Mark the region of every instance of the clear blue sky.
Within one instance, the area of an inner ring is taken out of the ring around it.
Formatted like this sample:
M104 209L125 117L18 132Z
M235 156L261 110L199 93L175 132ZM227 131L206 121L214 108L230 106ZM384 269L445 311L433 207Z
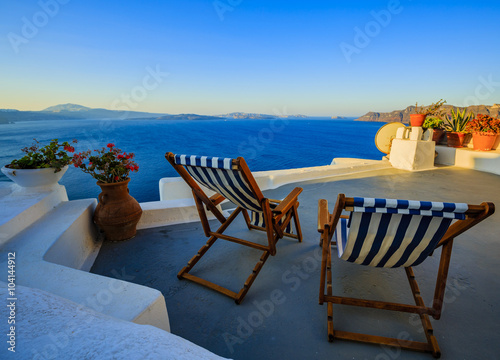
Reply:
M178 0L136 1L55 0L25 1L1 0L0 5L0 108L14 108L22 110L38 110L61 103L77 103L85 106L169 113L192 113L217 114L238 111L248 112L355 116L370 111L389 111L403 108L416 102L427 104L442 98L455 105L470 103L500 104L500 5L497 1L419 1L415 0L367 1Z

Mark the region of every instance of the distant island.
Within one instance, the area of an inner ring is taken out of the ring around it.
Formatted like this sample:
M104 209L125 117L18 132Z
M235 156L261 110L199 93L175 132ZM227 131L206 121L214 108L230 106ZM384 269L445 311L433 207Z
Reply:
M258 119L263 120L281 118L309 118L305 115L274 115L251 113L235 112L226 114L216 115L182 114L170 114L141 112L121 110L111 110L100 108L91 108L80 105L68 103L49 107L40 111L21 111L13 109L0 109L0 124L22 121L55 120L97 119L118 120L142 119L155 120L212 120L235 119L247 120L248 119Z
M219 120L222 118L218 116L203 115L193 114L176 114L174 115L165 115L158 117L157 117L153 119L160 120Z
M410 114L415 113L415 106L409 106L403 110L397 110L390 112L370 112L354 120L360 121L381 122L395 122L410 123ZM495 104L491 106L485 105L476 105L468 106L466 109L476 114L482 114L489 115L493 117L500 117L500 104ZM459 107L451 105L444 105L443 107L447 113L451 113L451 109L463 111L464 107Z
M89 108L84 106L73 104L62 104L60 105L52 106L40 111L22 111L11 109L0 109L0 123L4 123L20 121L54 120L96 119L136 119L156 117L165 114L158 114L143 112L110 110L99 108Z

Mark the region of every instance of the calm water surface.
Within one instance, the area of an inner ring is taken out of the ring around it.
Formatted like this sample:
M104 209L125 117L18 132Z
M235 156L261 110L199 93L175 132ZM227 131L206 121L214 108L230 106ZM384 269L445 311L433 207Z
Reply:
M158 183L160 178L176 176L176 173L164 158L164 154L168 151L193 155L232 157L243 156L252 171L271 170L327 165L336 157L347 157L379 160L384 155L375 148L374 137L377 131L383 124L345 120L287 120L278 119L272 120L182 121L140 120L100 120L40 121L20 122L13 124L0 125L0 165L8 164L12 159L22 157L21 148L31 144L34 137L44 145L56 137L60 141L70 141L75 138L79 140L75 150L98 149L111 142L124 151L136 153L136 161L140 167L139 172L131 175L132 180L129 184L131 194L140 202L159 200ZM96 198L100 190L91 176L72 166L64 176L60 183L66 187L70 200L92 197ZM10 181L1 173L0 181Z

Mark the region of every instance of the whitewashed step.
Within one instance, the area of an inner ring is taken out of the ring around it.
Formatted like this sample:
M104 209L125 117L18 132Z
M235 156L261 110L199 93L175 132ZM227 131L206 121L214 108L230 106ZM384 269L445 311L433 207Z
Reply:
M149 324L168 331L170 330L165 301L163 295L157 290L128 282L129 278L121 269L117 269L123 280L114 279L86 272L93 264L101 243L96 242L97 234L92 221L92 215L97 202L94 198L63 202L1 246L0 253L0 267L7 268L7 253L15 253L16 275L17 284L43 290L57 295L110 316L141 324Z
M18 186L10 182L2 182L0 185L0 201L2 206L0 208L0 246L8 241L18 233L38 220L62 202L68 200L67 194L64 186L60 185L51 191L35 192L24 191Z

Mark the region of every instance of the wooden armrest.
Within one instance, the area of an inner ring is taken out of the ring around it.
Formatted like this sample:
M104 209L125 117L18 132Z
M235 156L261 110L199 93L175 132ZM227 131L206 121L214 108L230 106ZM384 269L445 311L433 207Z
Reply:
M273 208L273 213L284 214L294 205L297 200L298 195L304 190L300 187L296 187L292 192L290 192L288 196L283 200L281 202L274 210Z
M328 202L328 201L324 199L320 199L318 202L318 230L321 234L323 231L325 226L329 221Z
M221 202L225 200L225 197L220 194L216 193L209 198L211 202L215 205L217 205L221 203Z

